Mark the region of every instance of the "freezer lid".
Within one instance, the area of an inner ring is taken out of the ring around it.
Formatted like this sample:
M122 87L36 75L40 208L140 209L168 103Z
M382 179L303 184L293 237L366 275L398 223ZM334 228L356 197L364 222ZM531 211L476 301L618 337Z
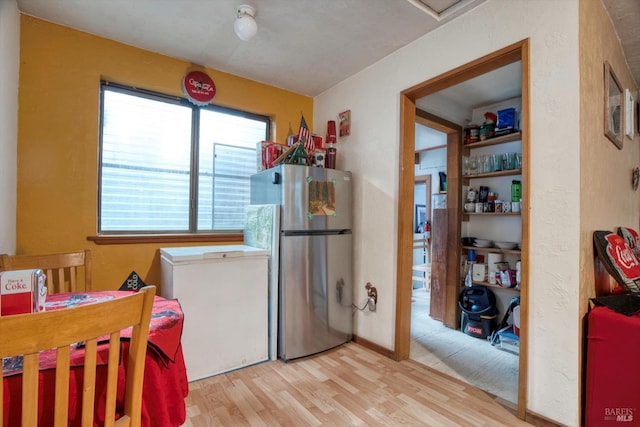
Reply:
M161 248L160 251L162 257L172 262L189 261L243 257L247 257L264 256L269 254L269 250L243 245L222 245L218 246L205 246L183 247Z

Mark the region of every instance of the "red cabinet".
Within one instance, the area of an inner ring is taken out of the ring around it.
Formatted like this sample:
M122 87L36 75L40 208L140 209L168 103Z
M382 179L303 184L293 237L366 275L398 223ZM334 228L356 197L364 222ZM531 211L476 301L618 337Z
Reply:
M603 306L592 308L588 315L588 329L585 412L585 427L640 426L640 315L626 316Z

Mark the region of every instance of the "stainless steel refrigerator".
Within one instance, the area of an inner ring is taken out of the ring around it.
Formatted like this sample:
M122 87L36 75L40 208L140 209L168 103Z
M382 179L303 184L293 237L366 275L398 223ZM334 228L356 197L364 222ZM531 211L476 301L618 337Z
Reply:
M353 327L353 277L352 206L352 178L350 172L324 168L295 165L280 165L251 176L251 204L280 204L280 227L278 305L278 358L289 360L313 354L335 347L352 339Z

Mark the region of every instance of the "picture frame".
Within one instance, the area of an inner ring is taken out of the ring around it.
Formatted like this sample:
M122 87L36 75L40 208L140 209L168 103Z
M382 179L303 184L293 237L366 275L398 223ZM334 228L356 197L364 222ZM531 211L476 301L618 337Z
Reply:
M342 137L347 136L351 134L351 114L350 109L339 113L339 136Z
M625 130L625 134L629 139L633 140L635 133L635 100L634 96L628 88L624 88L624 98L625 102L624 106L625 116L624 124Z
M623 128L624 114L623 88L608 61L604 62L604 133L607 138L611 140L618 149L623 149L623 136L624 126Z
M636 117L635 117L637 129L636 130L639 135L640 133L640 90L637 95L636 110Z
M424 233L424 227L426 223L426 205L416 204L415 207L414 225L414 229L415 233Z

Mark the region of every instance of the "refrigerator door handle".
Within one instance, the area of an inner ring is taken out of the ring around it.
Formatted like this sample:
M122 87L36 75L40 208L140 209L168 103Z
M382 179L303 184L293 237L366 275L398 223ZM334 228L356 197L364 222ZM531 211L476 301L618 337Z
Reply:
M274 172L272 176L272 184L277 185L279 185L281 182L281 174L278 172Z
M320 236L339 235L352 234L351 230L287 230L285 231L281 231L282 236Z

